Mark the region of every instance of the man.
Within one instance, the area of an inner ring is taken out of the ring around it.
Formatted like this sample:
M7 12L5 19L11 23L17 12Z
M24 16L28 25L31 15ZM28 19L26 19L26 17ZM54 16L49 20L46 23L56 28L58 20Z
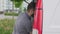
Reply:
M20 14L15 24L13 34L32 34L32 27L31 16L33 17L34 15L35 8L35 4L36 3L32 2L28 5L27 10L25 13Z

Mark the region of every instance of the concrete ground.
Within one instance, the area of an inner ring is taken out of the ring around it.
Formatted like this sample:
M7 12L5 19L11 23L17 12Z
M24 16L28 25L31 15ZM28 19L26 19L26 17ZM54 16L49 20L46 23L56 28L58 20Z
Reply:
M0 19L9 18L7 19L12 19L13 17L13 16L5 16L4 14L0 14ZM18 16L14 16L14 18L15 19L17 19Z

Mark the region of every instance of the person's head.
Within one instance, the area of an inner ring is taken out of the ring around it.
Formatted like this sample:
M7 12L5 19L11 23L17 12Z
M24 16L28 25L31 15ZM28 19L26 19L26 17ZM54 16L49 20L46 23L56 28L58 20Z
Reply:
M36 3L32 2L28 4L27 11L29 15L30 16L34 16L34 14Z

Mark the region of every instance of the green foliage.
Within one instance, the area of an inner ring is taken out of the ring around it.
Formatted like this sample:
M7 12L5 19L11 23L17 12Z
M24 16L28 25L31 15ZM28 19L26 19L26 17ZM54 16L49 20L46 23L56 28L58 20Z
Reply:
M23 0L11 0L15 6L15 7L19 8L23 2Z
M13 12L8 12L10 13L7 12L3 15L10 16L18 16L20 14Z
M24 1L19 1L21 2L15 2L14 4L16 8L19 8L23 2Z
M12 1L19 2L24 0L10 0Z
M13 24L14 26L15 20L13 19L3 19L1 20L0 21L0 34L12 34L13 28Z

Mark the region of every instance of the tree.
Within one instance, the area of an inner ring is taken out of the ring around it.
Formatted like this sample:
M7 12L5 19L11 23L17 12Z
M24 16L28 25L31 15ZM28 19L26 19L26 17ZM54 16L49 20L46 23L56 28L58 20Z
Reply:
M20 7L21 9L21 5L23 2L24 1L27 3L29 3L25 0L11 0L13 2L12 9L13 10L14 10L14 5L17 9L18 8ZM14 19L14 16L11 18ZM14 11L12 11L12 12L13 12Z
M28 0L11 0L17 9L18 8L19 8L23 2L24 1L27 3L29 2L27 2Z
M19 8L23 2L23 0L11 0L13 5L12 6L12 13L14 10L14 6L17 8ZM13 14L12 19L14 19L14 15Z
M23 2L23 0L11 0L17 9L18 8L19 8Z

